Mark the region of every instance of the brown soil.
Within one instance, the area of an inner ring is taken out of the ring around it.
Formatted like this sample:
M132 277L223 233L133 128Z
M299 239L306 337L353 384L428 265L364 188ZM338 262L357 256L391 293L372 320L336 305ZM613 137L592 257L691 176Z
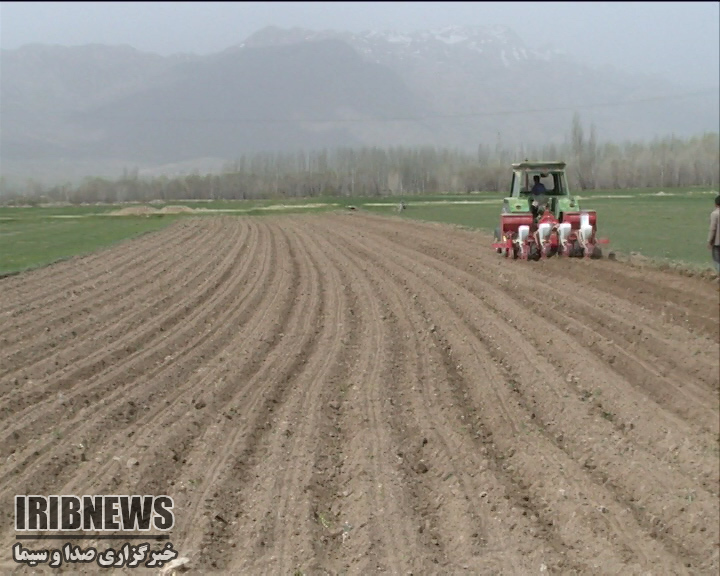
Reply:
M150 206L132 206L116 210L108 213L108 215L115 216L130 216L147 215L159 213L158 210Z
M485 234L436 224L352 212L321 215L191 218L102 252L0 280L0 452L1 572L30 572L14 563L14 494L167 494L174 497L176 520L170 539L193 573L270 574L539 574L717 574L719 569L719 313L717 285L704 279L606 261L510 261L494 253ZM48 548L48 542L23 541L26 548ZM107 543L84 540L81 545L108 548ZM97 573L94 563L74 571Z
M195 209L187 206L177 205L169 205L165 206L158 211L158 213L165 214L181 214L194 213Z

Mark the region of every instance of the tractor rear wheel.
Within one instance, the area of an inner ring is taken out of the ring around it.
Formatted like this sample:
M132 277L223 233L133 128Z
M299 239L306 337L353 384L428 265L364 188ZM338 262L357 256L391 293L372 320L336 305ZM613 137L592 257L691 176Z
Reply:
M571 257L582 258L584 255L584 249L578 240L576 240L571 247L569 256Z
M500 242L501 240L500 227L496 227L494 233L494 238L495 242ZM497 248L497 253L500 254L503 252L502 248Z

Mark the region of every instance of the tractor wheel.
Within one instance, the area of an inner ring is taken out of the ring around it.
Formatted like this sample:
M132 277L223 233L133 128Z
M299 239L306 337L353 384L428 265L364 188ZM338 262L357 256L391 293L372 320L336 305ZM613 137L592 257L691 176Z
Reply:
M570 250L570 252L569 256L571 257L582 258L584 255L584 249L581 245L579 241L576 240Z
M494 233L494 238L495 242L500 242L501 240L500 228L496 226ZM496 250L498 254L501 254L503 250L502 248L497 248Z

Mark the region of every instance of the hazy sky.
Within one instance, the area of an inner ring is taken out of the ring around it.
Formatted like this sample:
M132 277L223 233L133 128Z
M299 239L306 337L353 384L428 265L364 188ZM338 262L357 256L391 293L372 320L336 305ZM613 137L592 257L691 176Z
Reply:
M140 50L166 55L181 52L208 54L241 42L254 32L266 26L345 30L359 32L370 29L408 31L451 25L505 25L518 33L530 48L551 45L590 65L611 65L629 72L644 71L696 86L720 84L720 2L424 2L145 2L0 2L0 42L3 49L12 49L31 43L70 45L97 43L113 45L128 44Z

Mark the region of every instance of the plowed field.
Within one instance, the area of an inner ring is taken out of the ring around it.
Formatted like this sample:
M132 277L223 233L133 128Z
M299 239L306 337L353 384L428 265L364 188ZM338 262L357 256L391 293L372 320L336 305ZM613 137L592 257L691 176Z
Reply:
M189 219L108 250L0 280L0 451L1 571L20 569L12 560L15 494L166 494L175 498L175 524L170 540L194 573L271 574L463 574L717 574L719 567L719 327L717 285L705 280L608 261L549 260L540 262L507 261L491 251L485 234L442 225L352 213L253 218L215 217Z

